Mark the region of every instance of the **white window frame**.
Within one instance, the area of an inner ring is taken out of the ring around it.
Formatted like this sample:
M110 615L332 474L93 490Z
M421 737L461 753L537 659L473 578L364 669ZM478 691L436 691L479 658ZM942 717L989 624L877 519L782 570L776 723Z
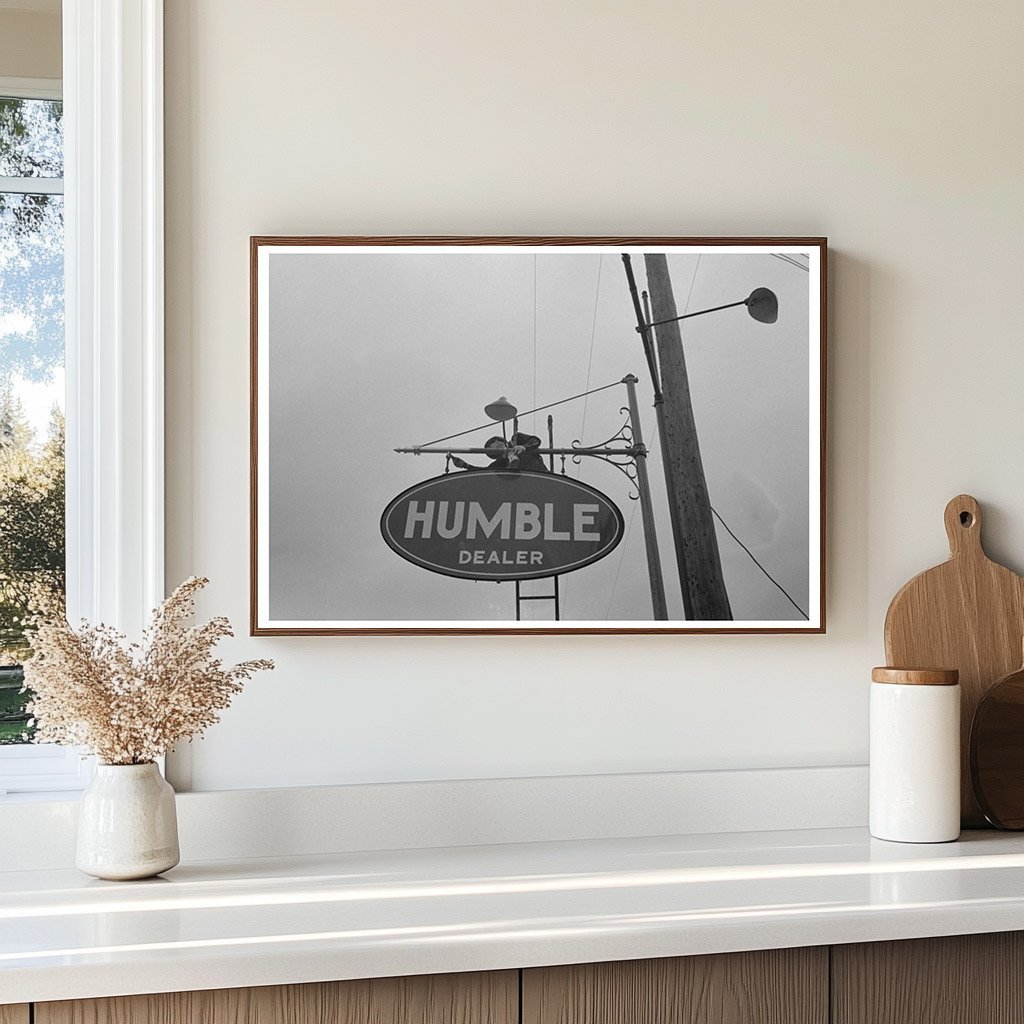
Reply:
M69 620L103 621L137 637L150 610L164 597L163 150L163 0L63 0L63 84L65 147L65 287L67 607ZM87 785L93 764L69 749L29 745L0 748L0 793L67 795Z

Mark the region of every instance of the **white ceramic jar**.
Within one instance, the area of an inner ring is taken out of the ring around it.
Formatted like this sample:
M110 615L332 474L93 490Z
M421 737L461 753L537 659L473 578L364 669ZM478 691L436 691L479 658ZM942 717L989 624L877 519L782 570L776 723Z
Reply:
M97 765L93 782L83 794L80 803L76 863L79 870L95 877L113 880L125 880L152 877L175 866L180 860L174 791L161 775L156 763L137 765Z
M870 833L874 838L907 843L949 842L958 838L960 831L960 689L957 670L875 668L872 672L870 707Z

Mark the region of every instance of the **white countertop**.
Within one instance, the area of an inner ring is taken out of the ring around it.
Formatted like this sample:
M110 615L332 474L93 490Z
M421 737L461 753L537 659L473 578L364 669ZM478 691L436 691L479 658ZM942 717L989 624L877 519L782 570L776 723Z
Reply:
M0 872L0 1003L531 966L1024 929L1024 835L990 832L966 833L958 843L914 847L871 840L863 829L838 829L535 843L182 864L158 880L107 884L68 870Z

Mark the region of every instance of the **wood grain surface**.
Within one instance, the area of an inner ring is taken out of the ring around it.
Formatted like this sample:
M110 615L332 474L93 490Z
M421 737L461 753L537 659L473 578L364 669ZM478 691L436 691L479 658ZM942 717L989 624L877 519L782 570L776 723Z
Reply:
M1024 578L987 558L982 545L982 511L977 501L969 495L958 495L947 504L943 517L950 548L949 560L914 577L893 597L885 619L885 646L888 665L900 668L958 668L962 690L961 721L961 812L964 828L985 827L986 821L972 791L969 766L970 729L978 703L992 684L1019 666L1024 622Z
M27 1004L15 1004L13 1005L0 1005L0 1024L27 1024L30 1020L29 1008Z
M981 809L991 823L1003 829L1024 830L1024 668L1020 668L994 684L983 697L978 706L971 730L969 760L974 795Z
M895 685L956 685L960 675L956 669L905 669L886 667L874 667L871 674L872 682Z
M838 946L832 947L832 1024L1010 1024L1024 1020L1024 933L996 933L991 934Z
M828 1012L828 950L823 948L777 950L532 969L523 972L523 1024L826 1024Z
M515 1024L518 1020L518 971L443 975L136 996L36 1004L35 1024Z

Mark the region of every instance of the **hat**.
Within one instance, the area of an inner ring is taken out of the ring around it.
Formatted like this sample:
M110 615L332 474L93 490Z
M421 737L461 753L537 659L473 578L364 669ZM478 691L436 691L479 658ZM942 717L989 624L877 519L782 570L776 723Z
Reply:
M495 459L504 456L508 447L507 443L503 437L499 436L491 436L485 443L484 447L491 450L486 453L489 458Z

